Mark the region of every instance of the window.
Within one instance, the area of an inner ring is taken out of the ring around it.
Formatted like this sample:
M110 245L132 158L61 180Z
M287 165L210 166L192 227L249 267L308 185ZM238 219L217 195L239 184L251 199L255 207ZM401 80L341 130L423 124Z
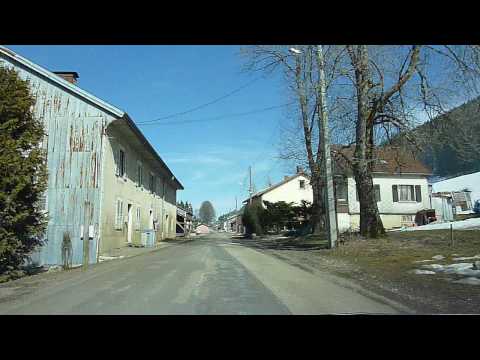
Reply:
M346 202L347 200L347 185L344 181L340 181L335 183L335 189L336 197L337 201L341 201Z
M116 214L115 219L115 229L118 230L122 230L123 226L123 202L121 199L117 199L116 205L116 209L115 214Z
M123 177L126 175L126 158L125 153L123 149L119 149L118 154L117 174L118 176Z
M155 191L155 178L153 174L150 174L150 184L149 188L152 193L156 192Z
M414 224L414 220L413 215L402 215L401 218L401 225L402 227L406 226L408 227L413 225Z
M403 201L421 202L422 200L421 189L421 185L392 185L392 194L394 202Z
M143 166L141 162L138 162L137 165L137 177L138 185L140 188L143 184Z
M139 229L140 229L141 219L141 208L139 207L137 207L136 212L136 228Z
M414 196L414 186L412 185L400 185L398 186L399 194L399 200L402 201L415 201Z
M305 189L305 180L300 180L299 183L300 189Z

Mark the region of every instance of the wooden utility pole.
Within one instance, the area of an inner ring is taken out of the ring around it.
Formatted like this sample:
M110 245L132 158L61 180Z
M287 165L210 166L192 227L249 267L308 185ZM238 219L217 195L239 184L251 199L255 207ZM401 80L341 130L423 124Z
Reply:
M319 71L319 90L320 94L319 119L320 134L322 137L322 147L324 158L324 174L326 181L326 192L327 198L326 205L329 247L333 249L336 245L337 237L337 228L335 202L333 177L332 176L332 171L330 147L329 129L328 124L328 110L326 104L326 84L324 68L325 68L325 64L322 45L317 45L317 51Z
M249 166L249 204L253 203L252 202L252 191L253 193L252 186L252 181L251 170L251 166Z

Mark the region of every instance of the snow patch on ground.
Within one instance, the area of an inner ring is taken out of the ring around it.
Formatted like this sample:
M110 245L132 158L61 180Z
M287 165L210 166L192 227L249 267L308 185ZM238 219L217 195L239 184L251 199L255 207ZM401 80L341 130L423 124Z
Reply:
M434 222L430 224L426 225L410 227L401 230L404 231L408 231L427 230L431 230L450 229L450 224L454 230L478 229L480 229L480 218L472 218L467 220L448 222L440 223Z
M422 268L432 270L438 272L443 272L447 274L453 274L467 276L476 277L480 277L480 270L475 270L472 263L454 263L456 264L444 265L436 264L432 264L422 265Z
M441 260L445 258L443 255L435 255L437 256L433 256L432 259L435 260Z
M99 256L99 262L102 262L107 261L121 259L125 257L122 255L120 256Z
M434 271L426 270L415 269L413 272L415 274L421 275L424 274L437 274Z
M472 285L480 285L480 279L475 277L468 277L455 281L454 282L454 283L458 283Z
M466 257L461 257L453 258L453 261L462 261L467 260L480 259L480 255L474 255L476 256Z

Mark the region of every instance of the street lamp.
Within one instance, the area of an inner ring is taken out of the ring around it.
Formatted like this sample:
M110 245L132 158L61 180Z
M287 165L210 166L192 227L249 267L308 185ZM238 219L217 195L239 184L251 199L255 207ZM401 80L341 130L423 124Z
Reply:
M319 120L320 136L322 136L322 150L324 157L324 171L326 180L327 200L326 205L329 247L333 249L336 245L337 237L337 228L335 202L333 177L332 176L329 130L328 123L328 110L326 104L326 85L324 67L325 69L325 64L322 45L317 45L317 53L319 68L319 94L320 100L319 115ZM300 49L290 48L289 52L296 56L302 53Z

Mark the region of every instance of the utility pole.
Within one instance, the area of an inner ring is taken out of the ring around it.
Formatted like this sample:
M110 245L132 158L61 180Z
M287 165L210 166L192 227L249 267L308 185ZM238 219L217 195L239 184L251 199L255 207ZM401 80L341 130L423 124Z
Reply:
M251 166L249 166L249 204L253 203L252 202L252 181L251 170Z
M324 68L325 68L325 64L322 45L317 45L317 55L318 57L320 94L319 123L320 131L322 138L322 143L324 159L324 173L326 181L326 193L327 197L326 208L327 215L328 237L329 247L333 249L336 245L337 237L337 228L335 202L334 191L334 186L332 174L332 167L330 147L330 142L328 122L328 110L326 104L326 84Z
M237 196L235 196L235 203L236 203L235 207L235 211L237 211L237 205L238 207L237 202Z

